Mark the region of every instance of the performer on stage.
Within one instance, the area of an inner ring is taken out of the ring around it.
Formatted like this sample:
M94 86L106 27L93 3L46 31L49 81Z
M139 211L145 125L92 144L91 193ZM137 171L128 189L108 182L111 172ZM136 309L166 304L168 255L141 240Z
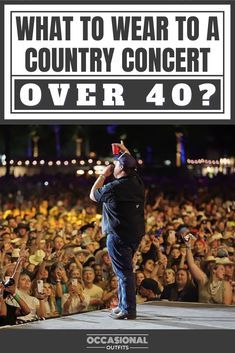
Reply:
M119 150L119 154L114 157L114 165L107 166L95 182L90 193L90 197L93 201L101 203L103 208L102 227L103 233L107 235L107 244L108 252L112 262L113 269L118 279L118 295L119 303L118 307L112 310L111 317L115 319L136 319L136 304L135 281L133 270L132 258L138 247L145 230L144 221L144 186L142 180L136 172L137 163L128 150L123 144L115 144ZM104 185L105 180L113 173L115 180Z

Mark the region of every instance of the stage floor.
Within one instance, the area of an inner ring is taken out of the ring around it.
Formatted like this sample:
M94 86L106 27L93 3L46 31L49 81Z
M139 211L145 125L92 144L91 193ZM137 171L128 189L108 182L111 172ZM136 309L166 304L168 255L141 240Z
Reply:
M44 330L53 329L72 329L87 330L102 329L123 330L127 329L142 330L177 329L181 330L186 329L235 329L235 306L228 307L224 306L196 304L186 303L154 302L143 304L137 306L138 316L136 320L114 320L109 317L109 310L103 310L85 313L81 313L69 316L30 323L11 327L17 330L24 329L40 329Z

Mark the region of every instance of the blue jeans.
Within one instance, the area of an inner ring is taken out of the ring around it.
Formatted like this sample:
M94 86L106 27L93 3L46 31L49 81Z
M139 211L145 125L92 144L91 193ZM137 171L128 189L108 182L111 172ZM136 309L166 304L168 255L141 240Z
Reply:
M120 310L129 314L133 314L136 313L136 294L135 275L133 272L132 258L138 247L139 242L134 243L130 245L123 242L118 236L111 234L107 236L107 244L108 252L112 262L112 266L118 280L118 292L119 306L118 304Z

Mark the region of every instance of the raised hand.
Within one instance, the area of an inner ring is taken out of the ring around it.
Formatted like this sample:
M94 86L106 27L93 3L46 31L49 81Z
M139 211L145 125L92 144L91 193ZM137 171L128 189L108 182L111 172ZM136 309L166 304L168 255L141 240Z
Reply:
M111 164L106 167L104 169L102 173L105 177L110 177L108 176L112 175L114 169L114 165L112 164Z
M19 254L19 258L23 261L25 261L28 257L29 253L29 249L25 247L27 246L24 244L23 244L20 250Z
M152 240L153 246L154 244L156 248L159 248L160 247L160 243L158 238L154 236L153 235Z
M129 150L127 148L124 144L123 142L121 143L115 143L115 145L117 145L120 149L122 152L126 152L126 153L130 154Z
M45 258L46 260L50 259L51 254L52 252L52 248L50 244L47 244L45 251L46 255Z

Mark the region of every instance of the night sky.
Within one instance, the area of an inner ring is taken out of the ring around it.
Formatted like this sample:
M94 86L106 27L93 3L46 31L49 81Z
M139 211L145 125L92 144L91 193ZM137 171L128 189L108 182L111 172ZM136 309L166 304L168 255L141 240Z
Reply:
M209 158L213 159L221 157L231 156L235 156L234 126L218 125L211 126L211 125L204 126L198 125L193 126L161 125L132 125L101 125L83 126L73 125L21 126L0 126L0 155L8 151L12 158L29 158L31 142L31 136L36 133L40 137L39 142L39 153L41 158L67 158L75 156L75 136L77 135L83 139L83 151L84 155L89 151L95 151L99 157L105 157L111 155L111 142L118 142L122 139L131 151L135 152L141 158L146 160L160 162L167 159L171 160L175 158L176 144L175 132L179 131L183 132L184 136L186 154L187 158ZM56 147L56 132L57 134L57 150Z

